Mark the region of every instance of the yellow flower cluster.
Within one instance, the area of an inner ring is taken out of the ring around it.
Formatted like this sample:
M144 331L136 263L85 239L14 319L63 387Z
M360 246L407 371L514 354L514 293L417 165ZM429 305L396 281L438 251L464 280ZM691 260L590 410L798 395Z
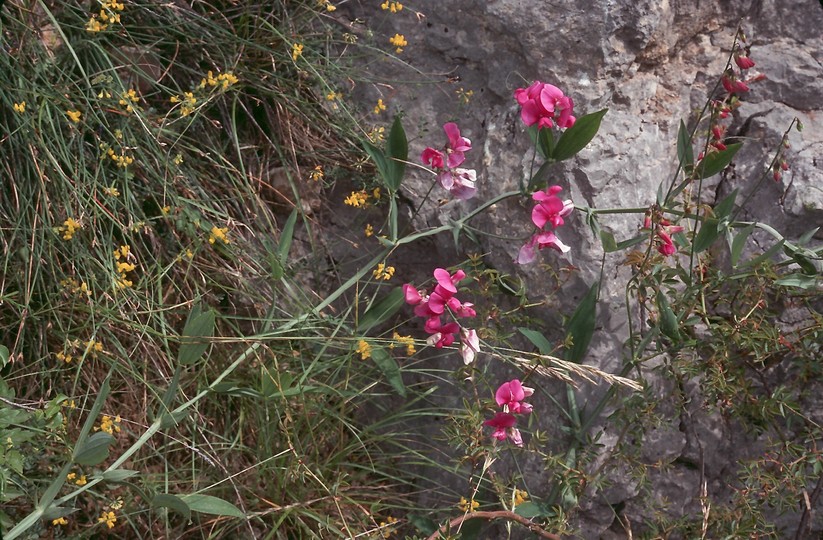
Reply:
M80 111L76 110L68 110L67 109L66 114L70 120L74 123L79 123L81 119L82 114Z
M397 13L403 9L403 5L399 2L390 0L385 0L381 5L382 10L388 10L392 13Z
M301 55L302 55L304 47L304 45L298 43L294 43L292 46L292 57L295 62Z
M134 89L130 89L123 93L120 98L118 104L124 107L125 111L130 113L134 110L133 103L139 103L139 98Z
M336 10L337 8L328 0L318 0L318 6L325 9L328 12L332 12Z
M173 96L170 98L170 102L175 104L178 103L182 103L180 110L180 114L182 117L187 116L193 112L194 112L197 101L197 99L192 92L184 92L182 96Z
M105 523L109 529L113 528L117 520L116 514L111 511L106 512L104 511L98 519L98 523Z
M377 103L374 108L373 110L374 114L380 114L380 112L385 111L387 107L386 106L382 99L378 99Z
M110 196L114 197L118 197L120 194L119 190L115 187L113 186L109 186L111 187L104 187L102 190L104 194Z
M356 352L360 354L363 361L371 357L371 347L369 343L362 339L358 341L358 346Z
M91 292L88 286L85 282L79 282L73 278L68 278L60 281L60 285L69 291L70 293L88 296L91 296Z
M56 358L61 361L67 364L73 361L73 356L70 354L65 354L64 352L60 352L56 354Z
M390 280L393 276L395 272L395 268L392 266L387 266L383 263L379 263L376 268L373 272L373 276L375 279Z
M120 23L121 19L120 12L124 11L124 4L115 0L103 0L99 15L92 15L86 25L86 30L91 33L101 32L107 29L109 24Z
M397 523L398 519L393 517L387 517L387 520L379 522L379 526L381 529L381 534L384 539L388 539L395 531L393 524Z
M71 217L69 217L64 221L63 226L57 228L57 231L63 234L62 238L67 241L72 239L77 230L81 229L82 225Z
M52 524L53 526L57 526L59 525L64 526L68 524L68 521L64 518L66 517L61 517L56 519L52 520Z
M371 224L367 224L364 233L366 237L370 237L373 236L374 232L373 226Z
M416 350L414 342L414 338L411 336L402 336L398 333L394 332L392 337L395 341L397 345L404 346L406 347L407 356L413 356L416 352ZM391 344L390 347L392 350L395 346L395 344Z
M113 148L104 142L100 144L101 150L105 151L105 156L100 158L104 160L106 155L116 164L117 168L126 168L134 162L134 158L125 154L125 151L121 151L118 155ZM120 195L118 191L114 196ZM105 193L108 188L104 188Z
M479 507L479 503L473 499L470 501L466 501L465 497L461 497L459 504L458 502L458 507L461 511L466 512L473 512Z
M86 354L90 354L91 356L96 357L97 353L103 353L104 351L102 343L93 339L91 339L85 342L86 349Z
M115 287L118 289L128 288L133 286L133 281L127 278L127 273L132 272L136 269L136 265L128 261L133 258L129 245L122 245L113 251L113 255L115 262L115 267L118 274L118 278L115 282Z
M376 143L382 142L385 138L385 127L379 126L373 126L367 134L367 136L371 142Z
M368 205L369 194L364 190L356 192L352 192L344 201L345 204L351 206L359 208L360 207L364 207Z
M389 41L392 45L396 47L396 53L401 53L404 47L408 45L408 43L403 35L399 34L395 34Z
M14 111L21 114L25 112L26 108L26 102L25 101L18 103L14 103L13 106Z
M70 482L74 482L78 486L82 486L87 484L87 480L86 475L81 475L78 479L76 473L72 472L67 475L66 479Z
M520 490L515 488L513 494L514 499L513 504L515 506L522 504L527 501L529 497L527 491Z
M469 103L473 95L473 90L465 90L462 87L455 91L457 95L459 100L465 105Z
M113 434L122 432L120 426L121 420L120 414L113 418L107 415L103 415L99 427L94 428L95 431L102 431L111 435L115 435Z
M219 74L215 77L210 69L207 74L207 77L203 78L198 88L205 89L207 86L212 87L220 86L224 90L228 89L231 85L238 83L240 79L230 72Z
M315 182L323 179L325 175L321 165L317 165L311 172L309 176L310 180Z
M210 244L214 245L218 240L229 245L230 241L227 235L228 232L228 228L220 228L213 226L211 230L210 235L208 240Z

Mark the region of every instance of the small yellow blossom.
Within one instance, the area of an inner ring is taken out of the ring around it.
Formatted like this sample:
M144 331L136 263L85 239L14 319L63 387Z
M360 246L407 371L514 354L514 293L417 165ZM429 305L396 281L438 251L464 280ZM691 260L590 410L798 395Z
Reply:
M387 0L380 5L383 10L388 10L392 13L396 13L402 10L404 6L400 2Z
M382 99L378 99L377 103L374 108L373 110L374 114L380 114L380 112L385 111L387 108Z
M368 205L368 193L364 190L357 192L352 192L344 201L345 204L350 206L357 207L364 207Z
M95 33L103 31L107 29L108 25L100 22L95 14L89 20L86 25L86 30L90 33Z
M396 53L401 53L404 47L408 45L408 43L403 35L399 34L395 34L389 41L392 45L396 47Z
M395 268L391 266L387 266L383 263L379 263L376 268L373 272L373 276L375 279L390 280L393 276L395 272Z
M85 347L86 353L96 357L97 353L101 353L104 352L102 343L93 339L91 339L85 342Z
M72 472L70 473L68 473L66 479L68 481L73 481L76 477L76 473Z
M129 89L128 91L124 92L118 102L127 112L131 112L134 110L132 104L139 102L139 98L136 93L134 89Z
M181 153L178 153L175 157L173 161L174 164L179 166L179 165L183 163L184 159Z
M208 238L209 243L213 245L219 240L226 244L231 243L227 235L228 231L228 228L220 228L213 226L211 230L209 240Z
M60 352L56 354L56 358L61 361L67 364L71 362L72 362L73 358L71 354L65 354L64 352Z
M310 172L309 179L313 181L318 181L324 178L324 172L322 166L318 165Z
M95 431L102 431L111 435L115 433L120 433L121 429L119 424L121 423L121 419L120 414L114 418L107 415L103 415L101 422L99 427L94 428Z
M63 239L68 241L72 239L77 230L81 229L82 225L71 217L69 217L64 221L63 226L58 228L58 231L63 233Z
M371 357L371 347L369 343L364 340L358 340L358 346L356 352L360 354L363 361Z
M464 104L468 104L473 96L473 91L471 90L466 91L462 87L455 91L459 100Z
M239 82L239 78L230 72L219 74L215 77L211 70L207 72L207 77L203 78L200 83L199 88L203 89L207 86L214 87L220 86L224 90L230 86Z
M171 211L171 207L169 206L163 206L161 209L161 213L164 215L169 215Z
M407 356L413 356L416 352L416 350L414 342L414 338L411 336L402 336L398 333L394 332L392 337L396 341L398 345L406 347ZM395 344L391 344L390 348L394 348Z
M179 96L173 96L170 98L170 102L174 104L182 102Z
M527 501L529 497L527 492L522 490L514 489L513 495L514 499L513 502L513 506L519 505Z
M194 256L194 254L192 250L187 248L184 254L187 259L192 260Z
M68 110L67 109L66 114L70 120L74 123L78 123L80 122L82 113L80 111L74 110Z
M342 98L342 94L338 92L331 90L325 96L327 101L333 101L338 100Z
M381 530L381 534L384 539L389 539L395 531L394 527L391 526L397 523L398 519L393 517L387 517L386 521L382 521L378 524Z
M367 134L367 138L374 143L378 143L383 141L385 137L385 127L379 126L373 126Z
M326 0L325 5L325 7L326 11L331 12L335 11L337 8L332 3L327 0Z
M294 43L292 46L292 57L295 62L301 55L302 55L304 47L304 45L298 43Z
M114 197L118 197L120 194L119 190L115 187L113 186L109 186L111 187L104 187L102 191L106 195Z
M374 230L372 225L367 223L364 233L366 237L370 237L374 234Z
M109 511L107 512L103 512L98 519L98 523L105 523L109 529L113 528L117 520L115 512Z
M86 475L81 475L80 477L76 479L75 484L78 486L82 486L87 484L87 480Z
M372 193L372 197L377 201L379 201L381 196L381 189L378 187L377 187L373 189Z
M68 521L64 518L66 517L62 517L52 520L52 525L55 526L61 525L64 526L68 524Z
M21 114L25 112L26 108L26 102L25 101L18 103L14 103L13 106L14 111Z
M466 512L473 512L479 507L479 503L473 499L470 502L465 499L465 497L461 497L459 504L458 502L458 507L461 511Z
M100 91L96 96L100 99L106 98L107 99L112 97L111 93L107 90L106 91L105 89ZM121 130L117 130L115 131L119 131Z

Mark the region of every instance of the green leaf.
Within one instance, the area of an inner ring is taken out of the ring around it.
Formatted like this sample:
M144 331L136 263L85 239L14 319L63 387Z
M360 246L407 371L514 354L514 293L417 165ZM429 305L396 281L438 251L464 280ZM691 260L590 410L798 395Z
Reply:
M178 425L179 422L189 416L188 410L182 410L175 412L165 412L161 414L160 419L160 425L161 429L167 429L174 426Z
M101 431L92 435L82 443L75 449L74 463L82 465L91 466L98 465L108 458L109 454L109 446L116 440L113 436L105 432Z
M694 179L703 179L711 177L725 169L731 162L735 155L742 146L742 143L734 143L728 145L726 149L707 154L697 165L695 171Z
M278 252L278 261L280 264L280 275L282 278L282 268L287 261L289 252L292 244L293 236L296 223L299 213L296 207L289 216L281 231Z
M769 259L775 255L783 246L785 242L785 239L782 239L777 242L765 252L758 256L743 263L746 266L755 266L764 261Z
M233 504L217 497L199 494L189 494L178 497L193 511L206 514L227 516L244 518L245 514Z
M437 524L431 519L427 517L412 513L405 516L410 524L417 529L417 531L427 536L434 534L438 529Z
M188 504L179 497L171 494L156 494L152 500L151 504L152 508L166 508L174 511L184 517L187 522L191 519L191 510Z
M102 477L105 480L111 482L121 482L127 479L139 474L139 471L122 469L114 469L112 470L108 470L103 472Z
M582 360L587 351L595 330L596 312L596 305L599 287L599 282L595 282L584 297L579 305L569 320L567 331L567 336L571 336L573 342L572 347L567 353L567 360L578 363Z
M210 344L210 339L213 335L215 323L215 312L210 309L206 311L201 311L201 307L199 303L193 307L186 323L180 340L181 344L178 354L178 362L182 365L191 365L198 361L208 348Z
M733 239L730 248L732 268L737 266L747 239L754 230L756 225L753 223L740 231Z
M648 238L648 234L641 234L634 237L617 243L617 250L619 251L638 244L642 242Z
M577 119L573 126L565 131L557 142L552 154L552 158L556 161L567 159L575 155L587 145L594 137L599 129L603 117L609 109L603 109L603 110L592 113Z
M375 164L381 177L387 186L389 185L388 179L389 173L389 168L387 160L383 151L370 142L365 140L363 142L364 148Z
M714 207L713 211L716 218L722 220L729 216L734 208L734 203L739 190L735 189Z
M399 233L398 220L399 211L397 203L397 194L392 191L390 200L388 220L389 226L389 236L392 242L396 241Z
M775 281L775 284L788 287L795 287L803 289L810 289L816 287L818 280L817 276L800 273L793 273Z
M555 143L554 134L552 130L547 128L538 129L537 138L537 147L539 152L543 159L550 160L554 149Z
M0 345L0 369L4 368L8 364L10 356L10 351L6 346Z
M483 519L470 519L462 522L460 529L460 540L476 540L479 536L481 529L485 522Z
M538 350L540 354L547 355L551 354L552 346L542 333L527 328L519 327L518 331L530 341Z
M396 287L388 294L380 300L373 304L360 318L358 322L357 329L358 333L363 334L367 333L371 328L386 321L392 316L399 311L405 302L404 293L402 287Z
M719 236L719 220L712 218L707 218L702 224L693 242L693 248L695 253L701 253L710 247L716 240Z
M552 161L545 161L539 168L529 181L528 186L528 190L532 192L545 189L548 183L547 181L550 168L555 163Z
M659 323L662 333L671 339L676 342L680 340L679 324L676 316L670 306L664 292L662 291L658 291L656 297L657 305L659 313Z
M617 244L614 236L610 231L601 230L600 235L601 243L605 252L607 253L614 252L618 250Z
M406 389L402 379L402 374L399 366L393 357L383 348L372 344L371 347L371 357L389 383L399 396L406 397Z
M399 188L403 178L408 157L408 144L406 135L403 128L400 115L396 115L394 119L387 142L387 153L390 160L388 165L386 181L388 187L391 191L395 191Z
M551 515L551 511L542 504L534 501L526 501L516 506L513 513L529 519L537 517L543 517Z
M694 161L693 151L689 132L684 122L681 119L677 137L677 153L680 164L688 174L689 168L693 165Z
M796 244L801 246L806 244L810 241L820 228L821 227L816 227L811 229L803 234L796 242Z

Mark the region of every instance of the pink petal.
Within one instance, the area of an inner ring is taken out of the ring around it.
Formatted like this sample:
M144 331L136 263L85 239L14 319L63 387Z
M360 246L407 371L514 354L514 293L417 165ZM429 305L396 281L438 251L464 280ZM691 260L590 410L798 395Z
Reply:
M446 269L440 268L434 270L433 274L438 284L444 289L449 292L453 294L457 292L456 288L451 275Z
M420 304L423 300L419 292L413 285L409 284L404 284L402 288L404 293L405 301L408 304L412 305L416 305Z

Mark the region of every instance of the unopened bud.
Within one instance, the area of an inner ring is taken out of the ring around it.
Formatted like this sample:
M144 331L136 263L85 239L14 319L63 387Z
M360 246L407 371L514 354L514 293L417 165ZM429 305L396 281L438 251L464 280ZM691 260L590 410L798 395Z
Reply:
M779 182L781 179L781 175L780 171L775 171L773 175L774 180L775 182Z
M783 171L787 171L790 168L788 162L784 160L780 163L780 167Z
M796 128L798 132L802 132L804 128L803 123L798 119L796 124Z

